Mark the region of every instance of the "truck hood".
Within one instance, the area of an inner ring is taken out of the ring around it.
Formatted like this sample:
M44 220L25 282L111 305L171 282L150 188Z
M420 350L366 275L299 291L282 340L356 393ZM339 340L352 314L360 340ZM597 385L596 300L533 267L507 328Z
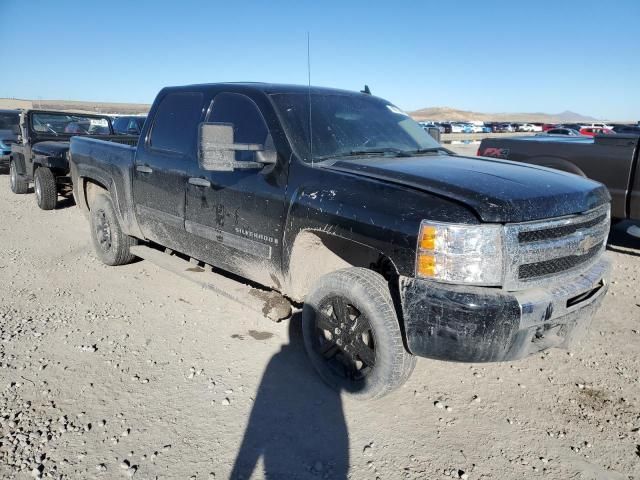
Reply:
M472 209L481 221L501 223L523 222L580 213L594 208L610 201L609 193L602 184L571 174L547 168L513 162L480 157L467 157L443 154L412 157L382 158L355 158L347 160L339 160L325 168L401 185L457 201Z
M45 142L40 142L33 145L32 150L33 154L41 155L54 158L59 158L64 159L66 153L69 149L70 141L43 141Z

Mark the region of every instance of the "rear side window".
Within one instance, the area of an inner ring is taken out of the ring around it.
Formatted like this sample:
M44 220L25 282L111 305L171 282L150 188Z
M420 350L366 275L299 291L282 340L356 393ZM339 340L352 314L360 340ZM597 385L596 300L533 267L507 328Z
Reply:
M215 96L210 113L206 121L210 123L228 123L233 125L235 143L257 144L264 145L267 147L272 146L272 141L265 121L257 105L249 98L244 95L235 93L221 93ZM235 151L235 161L254 161L254 152L246 151Z
M113 128L115 133L126 133L126 129L127 119L125 118L117 118L113 123Z
M203 97L202 93L194 93L182 92L168 94L161 100L156 113L149 143L152 148L181 153L188 153L194 150L197 134L197 126L200 121L202 111Z

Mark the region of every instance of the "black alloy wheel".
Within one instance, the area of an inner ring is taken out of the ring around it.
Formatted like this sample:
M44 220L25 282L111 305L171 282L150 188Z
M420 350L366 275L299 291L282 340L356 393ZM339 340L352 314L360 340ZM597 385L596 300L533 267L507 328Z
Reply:
M315 351L323 358L327 365L334 373L352 381L361 381L375 367L376 359L376 347L374 333L367 317L343 297L328 297L320 306L316 321L316 340L313 345Z

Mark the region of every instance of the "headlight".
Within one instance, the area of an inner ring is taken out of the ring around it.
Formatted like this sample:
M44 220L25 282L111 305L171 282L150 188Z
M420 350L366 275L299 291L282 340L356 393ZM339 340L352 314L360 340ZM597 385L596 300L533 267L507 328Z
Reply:
M503 229L501 225L461 225L422 221L418 238L416 265L416 277L454 283L496 286L501 285L503 276L503 246L502 235Z

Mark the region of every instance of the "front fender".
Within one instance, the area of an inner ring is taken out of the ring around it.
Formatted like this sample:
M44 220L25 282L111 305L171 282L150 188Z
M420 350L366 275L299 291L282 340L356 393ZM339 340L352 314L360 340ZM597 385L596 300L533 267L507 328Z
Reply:
M66 158L53 157L38 155L34 157L34 167L46 167L61 172L68 173L69 169L68 162Z
M288 272L292 247L300 232L310 230L324 232L367 247L390 259L396 267L398 273L409 277L414 275L417 238L421 221L427 219L438 221L454 221L464 223L478 223L477 217L466 207L451 200L425 192L380 180L314 168L312 181L302 182L290 194L283 238L283 271Z

